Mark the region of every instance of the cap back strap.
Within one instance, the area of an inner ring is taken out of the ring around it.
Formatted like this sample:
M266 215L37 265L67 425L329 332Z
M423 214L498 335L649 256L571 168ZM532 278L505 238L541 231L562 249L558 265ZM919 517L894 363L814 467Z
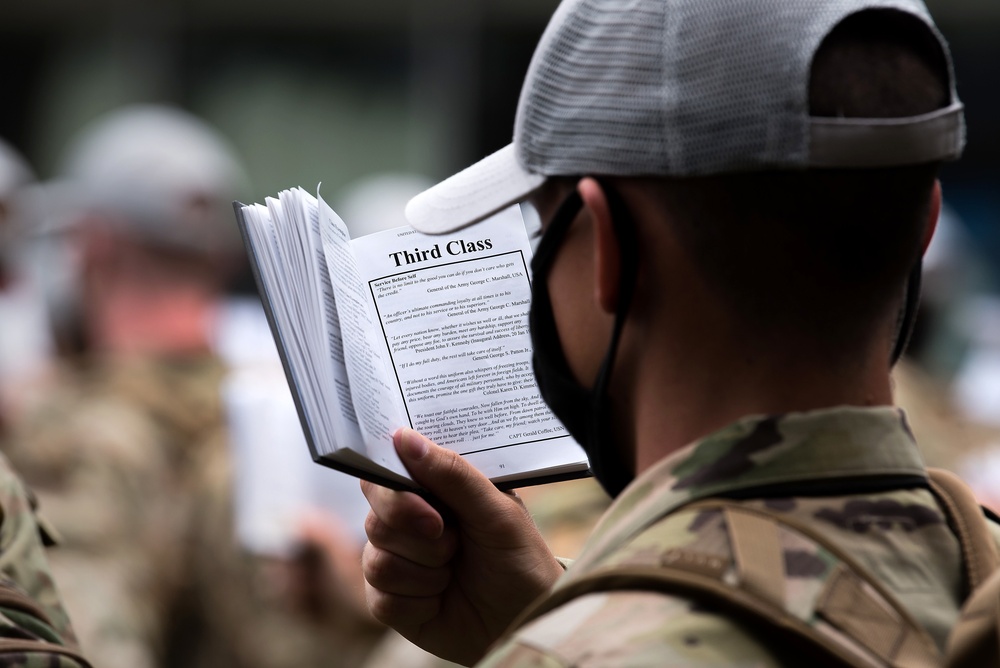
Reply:
M814 168L875 168L949 160L959 157L965 142L965 128L962 103L956 102L949 106L927 114L901 118L870 119L823 117L810 117L810 151L808 166Z

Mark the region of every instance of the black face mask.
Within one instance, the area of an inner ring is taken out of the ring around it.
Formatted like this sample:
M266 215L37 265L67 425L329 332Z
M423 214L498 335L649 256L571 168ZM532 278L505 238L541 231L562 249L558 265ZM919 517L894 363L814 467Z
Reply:
M576 381L566 361L555 323L547 284L548 274L566 233L582 207L582 200L575 190L561 205L544 235L532 260L532 297L529 320L533 349L534 371L541 395L553 412L588 455L591 471L610 496L616 497L634 477L634 469L626 465L624 454L615 439L611 405L607 392L617 348L636 282L638 263L638 249L633 221L623 202L614 190L602 184L608 198L621 256L621 285L611 341L592 389L585 388Z

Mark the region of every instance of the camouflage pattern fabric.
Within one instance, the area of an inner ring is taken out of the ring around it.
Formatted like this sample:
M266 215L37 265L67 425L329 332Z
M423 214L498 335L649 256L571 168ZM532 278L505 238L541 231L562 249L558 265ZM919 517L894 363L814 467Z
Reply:
M561 587L598 568L617 563L655 563L666 546L693 544L708 552L728 539L709 513L680 523L671 520L670 514L692 501L719 496L754 496L754 489L794 486L800 496L773 494L743 503L774 509L810 526L851 555L877 577L943 648L949 630L957 619L963 595L960 548L930 490L911 485L879 491L883 480L924 479L923 461L901 411L888 408L843 408L780 416L746 418L667 457L634 481L609 508L579 557L556 587ZM481 665L494 667L561 666L782 666L796 663L743 625L710 607L679 597L644 591L587 593L528 624L498 646ZM810 582L824 572L815 556L789 546L784 557L795 577L787 586L791 594L810 591ZM867 484L866 491L844 494L848 482Z
M76 654L76 637L56 590L43 547L43 534L36 520L32 500L6 459L0 454L0 592L0 668L79 668L86 665Z
M198 469L206 451L222 442L222 422L218 388L225 369L213 356L174 359L126 358L92 360L86 365L61 367L49 393L20 420L12 424L4 450L37 494L46 516L63 536L62 544L49 555L52 570L79 635L81 647L94 664L107 668L150 668L156 664L155 648L162 638L162 617L166 602L184 576L176 567L184 524L189 514L189 472Z
M88 659L101 668L157 668L221 666L228 668L329 667L358 666L385 629L342 616L315 623L284 607L274 587L276 564L243 551L233 538L231 466L220 386L228 370L216 356L98 359L81 368L63 368L53 391L29 416L15 424L5 449L36 491L47 517L64 538L50 557L52 568Z

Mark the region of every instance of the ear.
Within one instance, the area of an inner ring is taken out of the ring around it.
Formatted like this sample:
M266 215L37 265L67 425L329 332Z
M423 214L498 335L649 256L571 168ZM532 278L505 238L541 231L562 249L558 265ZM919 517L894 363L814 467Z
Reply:
M940 181L935 179L928 210L928 217L922 241L922 254L926 252L932 240L939 218L942 206L942 194Z
M619 290L620 270L620 256L618 242L606 193L598 181L589 177L580 180L576 188L583 202L583 208L592 221L594 246L593 251L595 274L595 299L604 312L612 313L616 311Z

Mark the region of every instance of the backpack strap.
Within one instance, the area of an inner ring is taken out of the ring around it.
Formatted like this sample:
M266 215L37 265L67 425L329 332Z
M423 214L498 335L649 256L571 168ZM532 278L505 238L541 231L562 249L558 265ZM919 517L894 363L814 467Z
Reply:
M982 508L971 490L960 478L950 471L932 468L928 470L931 489L946 512L949 523L959 540L965 567L967 593L977 590L1000 566L1000 553L990 531Z
M90 664L75 647L68 646L55 630L47 615L27 594L5 579L0 578L0 666L62 666L66 668L92 668Z
M710 553L696 549L698 544L679 532L665 532L665 541L655 556L646 551L643 559L629 559L627 563L603 565L578 578L567 580L536 603L512 626L510 632L577 597L594 592L619 591L656 591L716 604L736 618L763 628L782 642L810 648L810 655L832 661L834 665L927 668L941 665L942 659L933 640L907 610L851 556L805 524L765 508L751 508L730 500L714 499L695 503L663 518L687 526L706 513L716 513L724 524L729 543ZM789 573L785 550L790 546L813 553L825 567L822 573L810 574L807 582Z
M963 608L961 617L949 635L946 650L946 667L951 668L966 668L972 666L1000 666L1000 571L997 571L973 592Z
M946 651L946 666L953 668L973 666L1000 666L1000 555L982 509L969 488L954 473L941 469L928 469L932 489L948 515L950 524L959 539L965 565L966 585L971 594L963 607L961 616L949 635Z

